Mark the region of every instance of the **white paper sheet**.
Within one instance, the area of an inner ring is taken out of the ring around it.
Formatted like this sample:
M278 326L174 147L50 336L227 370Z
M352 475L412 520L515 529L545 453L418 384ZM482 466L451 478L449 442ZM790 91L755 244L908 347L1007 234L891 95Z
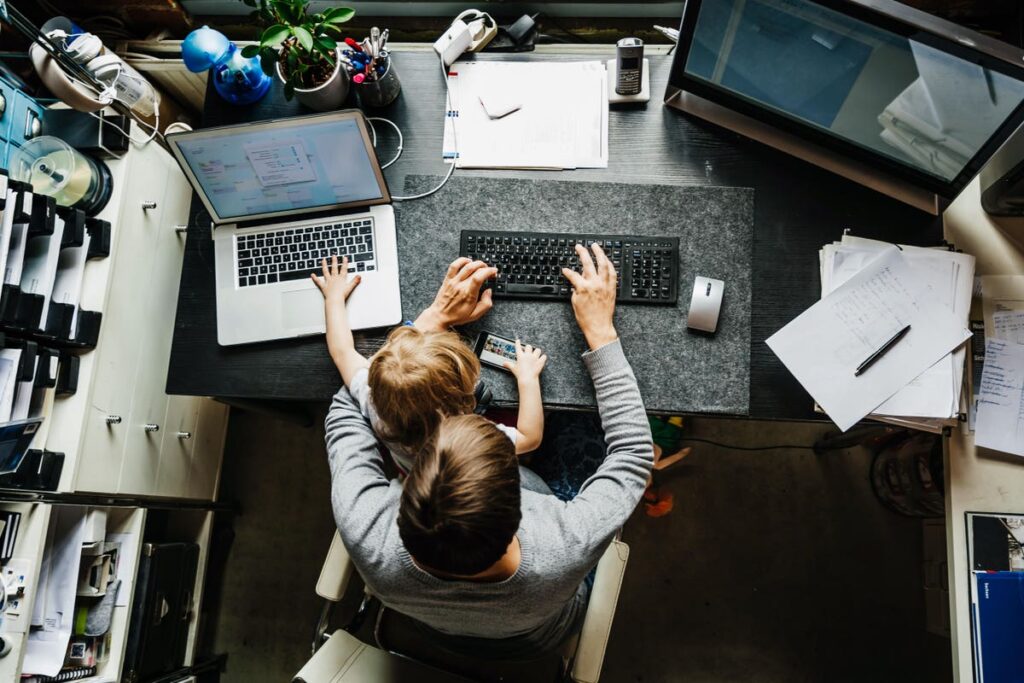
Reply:
M992 317L992 325L994 329L994 338L1001 340L1015 342L1013 343L1024 344L1024 311L996 311Z
M11 349L5 348L0 350L0 423L11 421L16 385L17 385L16 376L22 353L21 349Z
M26 240L29 223L17 223L12 226L9 248L5 267L4 284L20 285L23 269Z
M1024 345L996 339L988 339L986 343L986 355L978 400L978 410L975 434L975 444L979 447L987 448L1024 457Z
M963 323L946 307L936 303L919 281L911 264L897 248L886 250L842 285L767 340L769 346L837 425L844 432L971 336ZM853 377L856 367L906 325L912 326L909 333L860 377Z
M24 261L24 268L21 279L21 288L24 293L43 295L44 299L40 320L38 324L40 328L45 325L56 273L64 227L64 221L58 215L55 219L53 235L35 237L28 240L25 250Z
M912 418L923 420L950 420L959 414L966 350L963 346L936 363L871 412L878 416ZM973 256L937 249L901 246L904 255L910 262L920 282L926 285L936 301L946 306L965 323L970 306L975 260ZM845 235L840 244L825 245L821 251L822 289L825 295L860 270L883 250L892 246L885 242Z
M130 591L125 588L134 584L137 559L139 554L138 547L141 541L140 534L126 532L107 534L106 541L120 543L120 547L117 574L117 578L122 580L122 588L118 593L115 604L119 606L125 606L130 604L133 597Z
M23 673L54 677L60 670L64 660L74 620L74 608L84 529L84 516L79 508L55 506L52 513L39 581L32 623L34 627L30 632L26 641Z
M450 110L446 101L443 155L448 161L457 156L458 167L493 168L565 169L583 167L608 167L608 114L606 69L602 62L489 62L457 62L449 69ZM504 96L514 98L521 106L517 111L498 119L490 118L481 103L480 97L501 88Z
M81 247L62 249L59 254L56 273L51 300L56 303L65 304L70 304L74 307L71 325L71 333L75 334L77 327L77 318L81 297L84 273L91 237L87 232Z

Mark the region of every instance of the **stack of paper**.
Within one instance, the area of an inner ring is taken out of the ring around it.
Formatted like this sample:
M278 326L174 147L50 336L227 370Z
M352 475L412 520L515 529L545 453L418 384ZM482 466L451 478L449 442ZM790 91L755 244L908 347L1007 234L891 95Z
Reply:
M975 265L972 257L943 250L903 247L846 236L841 242L826 246L821 252L822 300L769 339L768 344L834 422L844 431L869 414L878 419L933 432L956 422L960 409L965 353L962 345L970 335L966 325ZM908 324L911 331L859 377L854 374L857 367Z
M445 159L467 168L569 169L580 168L603 168L608 166L608 106L607 77L604 62L488 62L456 62L449 70L450 108L446 105L443 151ZM491 118L485 108L485 103L500 102L503 110L516 109L503 116Z
M984 363L980 378L976 383L974 400L976 405L975 442L977 446L1017 455L1024 456L1024 276L985 276L981 278L985 332Z

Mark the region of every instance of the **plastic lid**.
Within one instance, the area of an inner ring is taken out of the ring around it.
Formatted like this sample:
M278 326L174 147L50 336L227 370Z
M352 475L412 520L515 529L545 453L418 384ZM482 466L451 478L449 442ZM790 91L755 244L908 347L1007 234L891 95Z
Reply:
M13 179L30 183L35 193L54 196L70 181L79 165L86 163L80 154L61 139L50 136L41 136L29 141L15 151L10 165Z

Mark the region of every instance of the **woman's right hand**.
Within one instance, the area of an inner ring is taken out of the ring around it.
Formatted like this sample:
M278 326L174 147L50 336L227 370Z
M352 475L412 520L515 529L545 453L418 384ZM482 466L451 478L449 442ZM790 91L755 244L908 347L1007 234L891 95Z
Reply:
M594 259L587 247L577 244L576 250L582 264L582 274L567 268L562 268L562 274L573 286L572 304L577 322L586 339L591 350L595 350L619 338L613 324L617 285L616 270L599 245L593 244Z
M450 327L472 322L482 317L493 307L492 290L487 289L481 295L480 291L485 282L496 277L498 270L481 261L472 261L462 256L450 265L433 303L415 320L415 326L422 331L443 331Z

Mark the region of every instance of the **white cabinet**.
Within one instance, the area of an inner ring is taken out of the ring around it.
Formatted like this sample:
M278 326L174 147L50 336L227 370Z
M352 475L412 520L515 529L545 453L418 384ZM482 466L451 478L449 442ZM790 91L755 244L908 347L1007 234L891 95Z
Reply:
M100 217L112 223L111 256L87 264L82 308L103 311L98 347L81 355L78 392L55 400L45 448L66 454L59 491L70 491L211 499L216 496L228 409L206 398L167 395L165 391L185 239L175 227L187 224L192 191L173 158L155 143L131 149L124 159L108 162L114 179L114 195Z

